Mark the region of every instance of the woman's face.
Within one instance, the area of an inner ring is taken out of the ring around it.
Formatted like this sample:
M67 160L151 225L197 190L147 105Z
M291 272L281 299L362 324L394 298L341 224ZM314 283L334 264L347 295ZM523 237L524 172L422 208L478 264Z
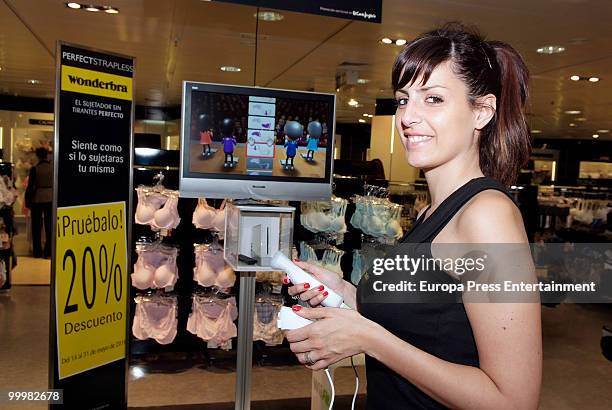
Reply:
M423 85L420 78L396 92L395 96L398 107L396 113L396 126L405 149L407 161L411 166L423 169L431 169L450 162L460 162L462 157L472 161L476 150L475 127L477 120L473 107L468 100L468 90L464 82L452 72L450 60L435 68L427 82Z

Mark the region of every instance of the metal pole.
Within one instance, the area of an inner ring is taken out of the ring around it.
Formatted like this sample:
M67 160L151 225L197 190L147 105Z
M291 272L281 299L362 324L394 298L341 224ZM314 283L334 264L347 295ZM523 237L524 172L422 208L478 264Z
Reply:
M235 397L235 410L250 410L251 381L253 338L253 324L255 297L256 277L255 272L240 272L240 282L238 312L239 312L238 327L237 368L237 375Z

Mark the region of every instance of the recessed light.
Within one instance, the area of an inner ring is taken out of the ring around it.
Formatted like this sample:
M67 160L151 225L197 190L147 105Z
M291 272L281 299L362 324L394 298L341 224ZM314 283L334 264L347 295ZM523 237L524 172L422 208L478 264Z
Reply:
M269 10L264 10L254 14L253 16L256 18L259 18L259 20L272 22L275 21L280 21L284 19L283 15L277 12Z
M348 105L354 107L358 106L359 104L360 103L356 100L352 98L348 101Z
M573 115L577 115L582 113L581 112L580 110L567 110L563 112L565 112L565 114Z
M370 80L368 79L363 78L359 78L357 81L358 84L366 84L370 82Z
M381 39L381 42L385 44L391 44L394 42L389 38L386 37Z
M359 119L358 122L361 123L366 123L366 120L362 119Z
M591 77L587 80L590 82L598 82L600 79L597 77Z
M535 129L531 130L531 133L534 134L538 134L542 133L542 131L538 129Z
M574 123L569 123L570 128L571 127L575 127L577 125Z
M369 118L373 118L373 115L372 114L368 114L368 115Z
M537 52L541 54L554 54L563 52L565 49L564 47L555 45L547 45L549 46L544 46L537 49Z
M407 40L403 39L397 39L395 42L396 45L398 46L402 46L406 44L407 42Z
M84 10L91 12L97 12L101 11L99 7L91 5L87 5L89 6L85 6Z
M570 80L574 81L578 81L580 80L580 76L576 75L572 75L570 78Z
M594 134L591 136L595 139L599 138L599 135L598 134Z
M340 88L336 88L336 92L340 92Z
M369 114L365 113L364 112L363 117L368 117L368 115Z
M119 13L119 9L112 7L105 7L103 11L109 14L117 14Z
M595 132L599 134L604 133L608 133L611 131L608 129L601 129L599 130L598 130Z
M219 68L223 71L228 72L240 72L241 70L241 68L233 66L222 66Z
M26 81L27 83L32 85L36 85L41 83L41 81L36 79L30 79Z
M68 8L75 9L80 9L82 7L81 4L73 2L69 2L65 4Z
M577 121L583 122L587 120L587 118L585 117L579 117L574 119Z

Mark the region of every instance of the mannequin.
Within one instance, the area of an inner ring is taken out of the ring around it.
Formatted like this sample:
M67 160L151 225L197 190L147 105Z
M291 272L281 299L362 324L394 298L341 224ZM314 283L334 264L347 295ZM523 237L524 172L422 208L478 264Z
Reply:
M317 121L311 121L307 126L308 135L307 144L307 153L305 159L308 161L314 161L314 154L318 149L318 143L322 133L322 128L321 124Z
M234 121L229 118L225 118L222 123L222 133L223 137L222 140L223 148L225 156L224 163L224 168L231 167L235 166L233 153L235 147L237 143L235 138L233 134L234 130Z
M286 137L284 146L286 149L286 158L284 166L284 169L288 170L294 170L294 158L297 152L298 140L302 137L303 133L303 126L296 121L288 121L284 128L285 135Z

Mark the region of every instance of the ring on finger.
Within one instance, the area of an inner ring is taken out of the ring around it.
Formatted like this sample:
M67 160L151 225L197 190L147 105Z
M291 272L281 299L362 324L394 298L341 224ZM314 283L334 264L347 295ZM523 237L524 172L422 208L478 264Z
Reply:
M315 364L316 362L316 360L313 360L310 356L311 351L306 351L304 355L304 359L306 363L306 364L311 366Z

